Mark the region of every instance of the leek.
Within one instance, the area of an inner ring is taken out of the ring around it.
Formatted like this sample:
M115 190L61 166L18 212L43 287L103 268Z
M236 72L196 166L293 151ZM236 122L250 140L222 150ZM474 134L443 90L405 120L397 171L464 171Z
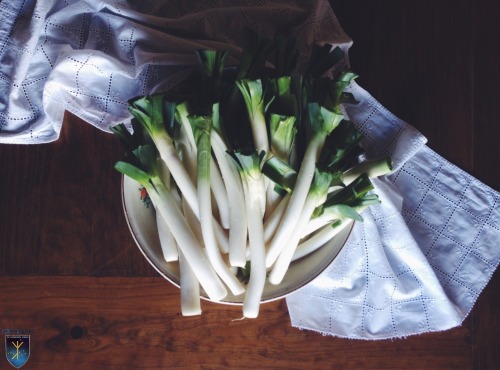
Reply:
M390 159L365 160L361 142L363 135L343 117L341 104L356 104L355 96L344 91L357 75L339 65L344 59L343 51L330 45L314 47L308 64L299 66L295 40L279 35L273 41L249 32L239 65L229 69L224 68L229 52L212 50L196 50L197 69L191 76L170 92L136 98L129 102L132 134L123 123L111 129L123 143L127 154L114 168L135 179L146 189L157 212L157 224L165 260L177 260L181 273L181 311L186 316L200 314L200 287L214 302L223 299L229 289L235 297L243 294L243 316L257 318L266 282L280 285L293 261L322 246L353 220L362 222L362 210L379 202L369 178L385 175L392 170ZM338 73L335 78L325 77L333 72Z
M260 303L266 279L265 255L265 248L263 228L263 215L261 207L261 198L265 195L262 186L262 174L260 170L260 156L255 152L247 153L237 152L233 152L232 155L239 167L242 180L244 185L245 205L247 215L250 258L250 275L243 304L243 313L245 317L254 318L258 316Z
M301 230L307 223L311 217L316 207L322 204L326 199L331 179L331 174L326 172L322 172L316 169L312 183L301 211L297 218L295 227L291 231L286 243L277 258L269 275L269 282L274 285L281 283L292 260L296 248L301 238Z
M161 214L164 218L173 234L182 252L196 275L197 278L207 294L212 300L217 301L221 300L227 295L227 291L212 266L208 262L202 247L197 239L179 208L175 200L158 175L158 170L156 166L156 154L154 148L147 145L137 147L133 152L133 155L115 164L115 169L125 175L133 179L145 187L155 207Z
M211 117L199 116L190 116L189 120L193 129L193 133L196 140L197 150L198 169L197 176L198 197L201 227L204 242L208 256L217 273L226 284L234 295L239 295L243 293L245 289L241 283L224 262L218 249L214 231L213 217L210 193L211 193L210 182L210 164L212 160L211 153L211 139L212 121Z
M268 248L268 252L266 258L266 266L271 267L275 261L284 245L288 236L296 225L297 219L297 215L301 212L313 178L319 156L327 135L339 124L343 116L327 110L316 103L311 103L308 105L309 111L309 121L312 132L312 136L307 147L297 178L291 197L279 226Z

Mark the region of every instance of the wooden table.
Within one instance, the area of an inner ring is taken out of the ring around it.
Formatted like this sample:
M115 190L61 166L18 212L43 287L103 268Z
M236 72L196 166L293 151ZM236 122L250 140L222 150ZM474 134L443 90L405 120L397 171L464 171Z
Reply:
M500 274L498 270L462 326L445 332L420 335L398 340L358 341L328 337L291 327L285 301L263 305L259 319L239 321L240 308L203 303L203 316L186 319L179 314L179 291L157 275L141 255L127 228L121 205L120 176L111 168L123 152L115 138L67 114L59 141L49 144L28 146L0 145L0 329L29 329L31 333L31 356L24 369L124 369L197 368L378 369L500 369ZM360 75L358 82L396 115L414 125L427 136L431 148L495 189L500 191L500 127L497 113L498 102L500 11L498 0L459 0L413 1L381 0L374 2L336 1L334 7L342 25L355 42L350 54L351 65ZM0 348L0 369L11 368Z

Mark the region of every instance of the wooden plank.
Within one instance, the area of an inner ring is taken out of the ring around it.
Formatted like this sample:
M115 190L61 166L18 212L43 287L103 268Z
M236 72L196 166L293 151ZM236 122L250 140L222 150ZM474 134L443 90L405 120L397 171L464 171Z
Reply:
M357 0L348 2L333 2L333 8L336 12L342 26L354 41L349 58L353 70L360 75L358 83L368 91L395 115L419 129L428 139L428 145L444 157L468 171L472 170L473 132L473 98L474 32L473 1L459 1L443 0L432 2L423 2L388 0L370 2Z
M496 189L500 190L500 171L498 171L500 160L500 150L498 150L498 138L500 134L500 128L498 116L499 100L500 71L498 67L500 63L500 44L497 37L500 33L500 25L492 14L500 14L500 2L493 0L482 0L477 2L474 11L476 22L474 44L474 84L473 88L474 96L474 167L472 173L479 179Z
M188 318L180 316L178 290L160 278L80 277L0 277L0 329L31 329L31 355L26 369L119 369L202 368L215 369L228 368L251 369L273 368L294 369L374 369L410 368L415 369L463 369L470 361L469 332L466 326L442 333L427 334L402 340L374 341L355 341L323 336L310 331L301 331L290 326L285 301L279 301L263 305L259 319L242 321L240 308L203 302L204 313L200 316ZM0 349L0 368L7 368L7 362Z
M500 2L493 0L482 0L476 2L473 14L476 20L474 36L474 154L474 164L473 173L476 177L497 190L500 190L500 153L499 146L500 128L498 114L499 98L498 87L500 83L500 44L497 39L500 34L500 24L493 14L500 14ZM472 344L474 369L494 369L500 367L500 354L498 350L500 341L500 317L499 313L500 293L500 272L498 269L478 300L472 312L473 324L473 339Z
M0 275L32 274L37 275L106 275L125 276L144 275L156 276L156 272L148 264L138 250L128 230L122 210L120 186L121 177L113 168L114 163L123 156L121 146L111 134L101 131L68 113L65 120L61 136L57 142L40 145L0 145L0 206Z

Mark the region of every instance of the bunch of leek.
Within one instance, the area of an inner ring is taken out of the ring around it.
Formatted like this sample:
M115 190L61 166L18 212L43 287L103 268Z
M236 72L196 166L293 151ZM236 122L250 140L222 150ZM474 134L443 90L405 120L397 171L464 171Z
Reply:
M230 292L236 296L243 296L243 316L250 318L257 317L265 284L280 284L292 262L319 248L353 220L362 221L361 212L368 206L379 203L370 179L391 172L390 160L385 158L371 161L362 160L361 133L342 115L341 104L356 104L353 96L343 91L357 75L345 69L332 78L324 74L342 60L343 52L330 46L315 47L304 71L298 71L298 54L291 39L279 35L273 41L251 34L238 66L226 68L228 52L213 50L196 50L197 68L189 79L172 91L139 97L130 101L129 108L132 115L132 134L124 123L111 128L127 149L125 157L115 165L115 169L135 180L145 188L156 211L159 232L165 259L169 261L178 261L181 273L181 310L184 315L201 314L200 285L211 300L220 301Z

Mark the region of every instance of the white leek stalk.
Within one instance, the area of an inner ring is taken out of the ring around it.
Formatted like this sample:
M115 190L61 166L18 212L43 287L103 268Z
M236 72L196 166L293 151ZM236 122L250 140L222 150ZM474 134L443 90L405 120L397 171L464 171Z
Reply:
M212 161L211 150L211 142L210 137L212 129L211 117L197 116L190 116L189 118L196 141L197 149L198 167L197 186L201 228L204 242L209 259L217 273L234 295L239 295L243 293L245 289L237 277L232 272L222 259L216 240L214 230L212 207L210 193L210 162Z
M302 229L310 219L316 207L323 203L325 201L331 179L331 175L328 173L323 173L317 170L315 172L314 179L305 201L302 210L297 218L296 225L289 236L285 245L282 249L269 275L269 282L272 284L280 284L284 277L292 260L296 248L301 238Z
M340 122L343 116L330 111L313 103L308 104L310 120L310 124L313 131L313 136L309 142L303 159L291 197L284 215L278 228L269 246L265 264L268 268L272 266L286 243L287 239L296 225L297 217L301 212L314 176L315 168L317 162L326 137Z
M137 181L145 187L156 210L162 215L173 235L180 249L183 253L195 273L197 278L202 285L210 299L217 301L221 300L227 295L227 291L214 269L208 261L202 247L190 227L178 206L176 201L161 179L158 175L158 169L156 163L156 152L151 146L145 145L137 148L133 153L137 159L140 167L134 163L124 161L120 161L115 164L115 169Z
M250 276L243 304L243 313L245 317L254 318L258 316L260 306L260 302L263 292L266 279L265 254L265 248L263 228L263 215L261 207L261 198L265 195L265 191L262 186L262 174L260 170L260 158L256 152L245 154L238 152L234 152L233 157L239 165L240 174L244 185L245 205L247 216L250 259Z
M246 263L247 227L247 215L243 206L245 201L242 181L232 159L228 158L227 147L220 136L217 131L213 130L211 136L211 140L212 148L219 165L227 191L230 216L229 235L229 260L231 266L244 267Z
M181 251L179 253L179 266L180 274L179 278L180 282L181 306L181 311L183 316L192 316L201 315L202 311L201 307L200 296L199 282L194 272Z

